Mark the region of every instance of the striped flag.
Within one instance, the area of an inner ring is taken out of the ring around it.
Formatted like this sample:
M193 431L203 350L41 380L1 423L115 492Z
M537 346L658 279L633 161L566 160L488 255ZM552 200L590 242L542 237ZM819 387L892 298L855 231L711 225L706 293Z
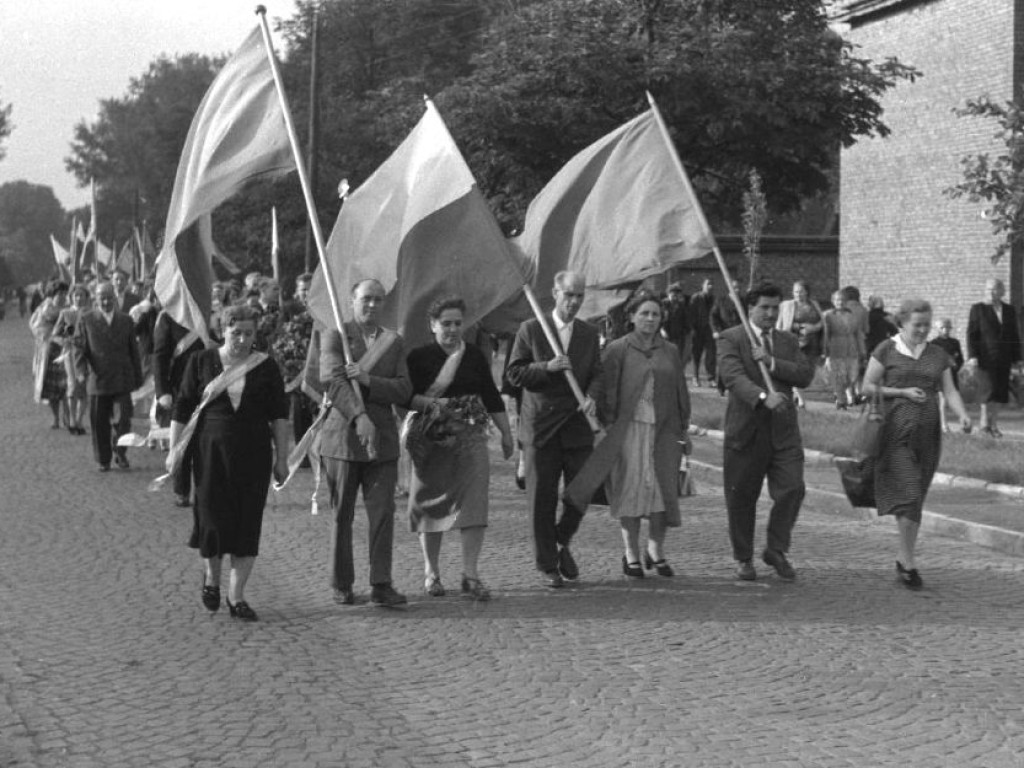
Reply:
M682 262L698 258L714 250L715 242L689 185L680 177L673 155L660 130L652 109L646 111L572 157L532 201L527 211L523 233L514 240L534 268L534 284L542 295L552 285L555 273L568 269L585 275L589 298L580 312L585 316L599 316L629 293L613 289L661 273Z
M447 294L461 295L467 305L465 324L471 325L520 290L526 279L519 259L502 234L462 156L433 104L428 101L426 113L398 149L344 202L326 248L339 297L348 297L350 287L361 279L378 279L388 293L382 315L382 324L399 330L413 346L429 339L426 311L434 299ZM316 269L309 297L310 312L326 327L335 326L322 269Z
M155 289L167 313L175 321L207 339L213 275L212 211L253 180L277 177L295 168L269 61L261 37L260 27L256 27L225 65L212 84L195 114L180 160L166 222L162 248L156 264Z

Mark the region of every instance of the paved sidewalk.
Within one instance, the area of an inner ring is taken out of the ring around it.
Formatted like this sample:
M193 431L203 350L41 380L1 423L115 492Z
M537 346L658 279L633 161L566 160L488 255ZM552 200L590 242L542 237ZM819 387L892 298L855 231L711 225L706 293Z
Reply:
M326 582L331 516L309 514L310 476L305 474L267 510L261 546L248 596L262 621L246 625L201 608L199 557L185 546L191 514L145 488L164 458L159 452L133 451L131 471L95 472L86 439L48 430L48 412L29 398L30 339L23 322L0 321L0 490L0 764L3 768L470 767L837 766L1019 766L1024 749L1024 699L1017 673L1024 662L1024 561L953 539L924 535L920 557L926 589L912 594L894 580L894 527L805 508L795 532L793 558L801 577L788 585L762 566L756 583L734 580L719 487L700 481L698 496L684 500L684 524L669 533L668 556L679 576L630 582L621 576L619 531L602 509L589 512L574 550L584 575L578 587L554 592L540 587L534 575L524 498L493 449L492 514L481 568L496 597L488 604L422 595L419 546L398 513L394 581L412 600L407 610L335 606ZM448 536L442 552L445 584L458 589L458 537ZM365 520L357 514L357 570L365 580Z

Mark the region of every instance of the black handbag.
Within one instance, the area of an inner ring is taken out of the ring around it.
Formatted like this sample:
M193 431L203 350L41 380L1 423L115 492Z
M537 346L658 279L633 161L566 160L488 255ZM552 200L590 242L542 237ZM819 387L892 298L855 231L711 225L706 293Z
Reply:
M835 463L839 471L844 491L851 505L855 507L876 507L875 488L874 478L876 461L876 457L869 457L861 460L844 458L836 458Z
M881 454L884 419L880 396L876 388L876 393L868 402L863 405L854 430L852 457L860 461L867 458L876 458Z

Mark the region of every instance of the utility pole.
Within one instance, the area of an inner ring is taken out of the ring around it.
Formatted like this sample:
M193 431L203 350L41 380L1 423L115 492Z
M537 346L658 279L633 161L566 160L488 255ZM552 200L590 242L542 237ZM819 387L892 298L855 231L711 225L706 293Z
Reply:
M319 109L319 68L318 63L319 9L314 6L311 21L311 56L309 106L308 163L307 171L311 191L315 201L318 182ZM314 237L311 223L307 220L304 261L305 272L311 273L318 257L315 251Z

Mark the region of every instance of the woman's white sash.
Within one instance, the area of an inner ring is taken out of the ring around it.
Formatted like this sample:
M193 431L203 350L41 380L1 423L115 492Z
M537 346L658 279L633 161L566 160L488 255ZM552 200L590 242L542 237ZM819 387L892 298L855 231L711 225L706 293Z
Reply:
M227 390L228 387L243 377L269 357L264 353L257 352L251 354L244 362L224 369L220 374L208 383L204 389L200 402L176 442L171 448L167 461L169 472L155 479L149 486L149 490L154 491L160 489L173 474L179 469L186 450L194 434L201 413L214 399Z

